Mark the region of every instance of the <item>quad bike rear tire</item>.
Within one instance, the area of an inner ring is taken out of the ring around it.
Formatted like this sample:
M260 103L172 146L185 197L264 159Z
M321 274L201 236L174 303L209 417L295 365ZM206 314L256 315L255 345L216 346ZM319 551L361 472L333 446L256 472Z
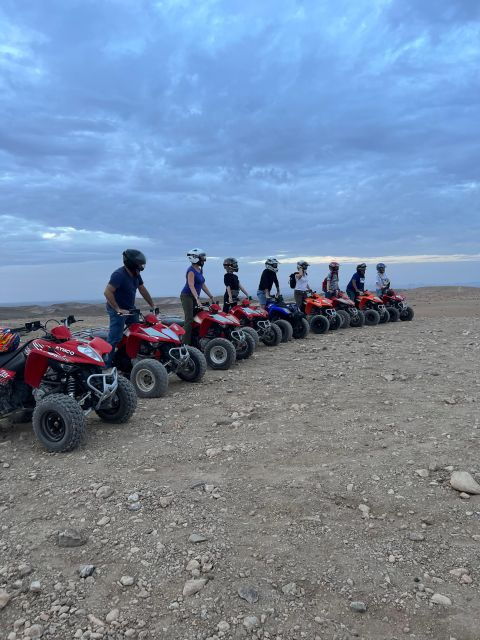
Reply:
M387 311L389 315L389 321L392 322L396 322L398 321L400 317L400 313L397 308L393 307L389 306L391 307L387 307Z
M347 311L343 310L337 310L337 314L340 318L341 320L341 324L340 328L343 329L349 328L350 324L350 315Z
M239 345L239 346L236 350L236 360L243 360L247 359L252 355L255 350L255 345L254 340L249 332L245 332L245 341Z
M151 358L142 359L135 363L130 374L130 380L134 387L139 398L158 398L167 394L169 382L168 373L164 365L160 362Z
M85 434L86 428L85 416L80 406L73 397L62 394L50 394L37 403L33 412L32 421L34 433L39 441L48 451L58 453L71 451L79 445Z
M349 314L350 318L350 327L356 328L365 326L365 318L364 314L361 310L357 310L357 314L355 315Z
M400 320L405 321L410 321L413 319L414 315L414 311L412 307L408 306L405 310L401 312L400 316Z
M340 328L342 324L342 320L340 316L339 316L337 312L335 315L329 318L329 327L330 331L334 331Z
M252 327L247 326L243 326L242 329L245 333L247 333L251 336L254 341L255 350L257 348L260 342L260 339L258 334L256 330Z
M137 396L136 391L132 383L125 377L119 375L117 388L113 396L109 400L112 406L97 409L96 412L101 420L108 423L120 424L128 422L135 412L137 405Z
M188 382L199 382L205 375L207 367L207 362L203 353L198 349L191 346L187 346L190 358L186 368L177 371L176 375L181 379Z
M282 342L285 343L291 341L293 337L293 329L291 324L287 321L283 319L278 319L273 322L281 329L282 333Z
M379 314L380 316L380 318L379 323L382 324L389 322L390 318L390 316L386 308L385 311L383 313Z
M310 326L306 318L300 318L300 319L293 329L293 339L302 339L306 338L310 330Z
M367 310L363 311L366 326L375 326L379 324L380 320L380 314L374 309L365 309Z
M329 331L329 322L327 318L322 315L319 314L307 316L309 323L311 331L316 334L323 334Z
M262 338L262 342L268 347L277 346L281 343L282 339L282 332L280 328L275 323L271 323L270 327L266 330Z
M209 367L216 370L226 370L232 367L236 360L236 351L234 345L228 340L224 338L215 338L209 341L205 347L204 354Z

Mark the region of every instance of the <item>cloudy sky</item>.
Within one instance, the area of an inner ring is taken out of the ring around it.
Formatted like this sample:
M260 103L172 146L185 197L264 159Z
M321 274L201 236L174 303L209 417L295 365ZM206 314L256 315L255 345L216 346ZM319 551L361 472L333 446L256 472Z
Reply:
M256 289L259 261L268 255L281 255L285 283L297 256L312 258L312 276L320 281L329 256L343 259L345 277L356 260L387 258L397 284L478 282L480 262L480 2L473 0L44 0L3 0L0 10L0 165L1 279L0 302L98 298L124 247L143 248L149 260L147 285L157 296L177 293L183 282L186 250L199 245L212 257L237 256L248 288ZM222 262L212 259L207 264L208 282L219 291Z

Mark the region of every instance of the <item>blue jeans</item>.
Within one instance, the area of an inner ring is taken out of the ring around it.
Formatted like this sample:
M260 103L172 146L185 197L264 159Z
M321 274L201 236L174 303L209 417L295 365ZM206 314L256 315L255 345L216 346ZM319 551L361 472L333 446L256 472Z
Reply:
M348 290L348 288L346 292L348 296L352 301L355 301L356 295L354 291L352 290Z
M127 316L120 315L108 305L106 307L110 322L109 327L109 332L107 341L112 347L112 351L107 355L106 364L108 367L112 366L116 346L121 341L125 327L138 321L138 314Z
M264 290L258 290L257 293L257 298L259 303L264 306L266 305L267 298L265 294Z

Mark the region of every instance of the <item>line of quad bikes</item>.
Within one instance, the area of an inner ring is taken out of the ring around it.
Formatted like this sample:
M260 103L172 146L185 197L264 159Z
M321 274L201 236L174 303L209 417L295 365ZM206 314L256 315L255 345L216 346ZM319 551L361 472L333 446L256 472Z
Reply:
M50 452L65 452L76 448L85 436L87 415L93 411L105 423L126 423L135 412L138 398L160 398L167 392L170 376L175 375L186 382L198 382L204 377L207 368L227 370L237 361L249 358L260 342L271 348L294 339L303 339L311 332L321 334L331 331L380 323L412 320L414 313L403 296L390 289L380 298L367 290L353 302L343 291L331 300L315 292L308 293L303 310L293 303L285 303L281 296L269 299L265 309L253 304L251 299L237 300L226 314L217 303L197 308L193 325L192 346L182 345L182 337L185 333L182 318L160 316L158 312L143 314L137 309L130 310L136 321L126 327L122 340L116 350L112 367L107 367L105 361L112 348L107 341L108 329L104 327L72 332L70 326L80 321L71 316L60 321L50 320L44 324L35 320L13 330L21 335L42 332L42 336L29 339L13 352L0 355L0 420L6 419L10 422L32 421L34 433L42 445Z

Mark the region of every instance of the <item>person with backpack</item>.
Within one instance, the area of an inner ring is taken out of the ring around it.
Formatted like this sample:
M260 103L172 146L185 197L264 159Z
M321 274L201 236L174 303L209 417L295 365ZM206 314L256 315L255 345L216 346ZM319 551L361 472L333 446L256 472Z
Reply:
M332 261L329 265L329 273L324 280L322 284L322 288L324 292L326 297L330 299L336 296L340 290L339 277L339 268L340 266L338 262Z
M224 299L223 312L228 313L235 302L238 298L239 292L242 291L248 299L248 293L240 282L236 273L239 269L238 262L235 258L230 257L224 259L223 264L226 272L224 276L224 283L226 287L226 290L224 294Z
M107 342L112 345L112 350L107 356L106 362L107 366L111 366L116 346L122 338L125 327L138 321L138 313L131 314L131 310L135 307L135 301L137 289L149 306L150 311L154 312L154 303L150 294L144 285L143 280L140 274L144 269L146 262L146 257L141 251L134 249L128 249L123 252L123 266L113 272L105 289L104 294L107 301L106 308L110 321Z
M295 301L300 311L304 311L305 300L308 292L312 290L308 282L308 277L307 270L310 264L305 261L299 261L297 264L297 271L290 275L289 280L290 287L294 289L294 295Z
M360 263L362 264L357 265L356 271L353 275L346 288L346 292L351 299L355 301L358 295L364 291L365 283L365 274L367 266L365 263Z
M257 293L257 297L260 305L264 310L266 306L267 298L271 297L271 290L274 284L277 292L277 296L280 295L280 288L277 275L279 263L275 257L268 257L265 263L265 268L262 273Z
M385 294L390 287L390 281L388 277L385 272L387 266L383 263L378 263L376 269L377 267L376 286L376 292L379 297Z
M191 263L186 273L186 282L180 294L180 298L184 313L185 318L184 325L185 333L183 337L183 345L190 345L195 308L201 305L199 297L203 289L213 304L213 297L205 283L205 278L203 274L203 268L206 261L206 253L202 249L194 248L187 253L187 257Z

